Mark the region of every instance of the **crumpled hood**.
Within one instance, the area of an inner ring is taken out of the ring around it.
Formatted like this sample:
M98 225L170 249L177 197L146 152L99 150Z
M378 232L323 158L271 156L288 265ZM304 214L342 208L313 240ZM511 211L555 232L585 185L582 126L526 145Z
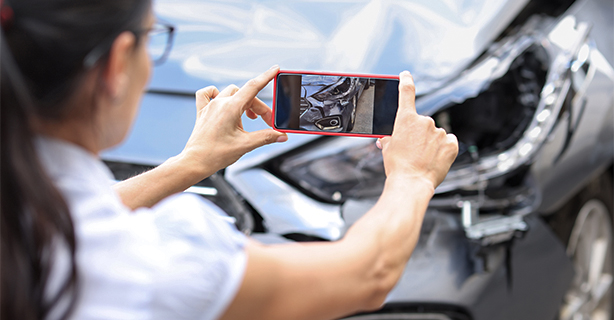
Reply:
M193 93L202 87L214 85L221 89L230 84L241 85L277 63L282 69L382 74L397 74L403 70L410 70L415 77L417 94L425 94L441 86L464 70L512 20L528 1L448 0L420 1L416 0L326 1L305 0L301 1L241 0L230 1L156 0L154 6L157 17L176 25L176 32L172 50L168 60L162 65L155 68L149 87L151 93L146 95L132 133L122 145L102 154L107 159L152 164L157 164L180 152L187 141L195 120ZM292 135L288 142L260 148L244 156L236 165L249 166L318 137L311 135ZM251 131L266 128L265 122L250 120L244 117L245 129ZM258 95L270 106L272 97L272 84Z
M498 1L476 0L465 1L439 0L427 1L417 0L325 1L306 0L302 1L228 1L158 0L155 4L156 15L175 24L177 32L169 61L157 69L151 84L151 88L192 92L206 85L214 84L222 87L231 83L241 84L277 63L283 69L370 73L381 74L397 74L403 70L409 70L416 77L418 94L425 93L461 71L485 49L486 45L504 29L527 1Z

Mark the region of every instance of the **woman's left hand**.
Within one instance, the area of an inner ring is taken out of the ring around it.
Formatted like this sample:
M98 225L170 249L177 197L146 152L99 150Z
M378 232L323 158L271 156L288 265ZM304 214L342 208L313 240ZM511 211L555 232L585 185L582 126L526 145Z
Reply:
M232 85L219 92L213 85L196 92L197 119L192 133L180 157L185 159L191 165L195 165L199 168L203 178L233 163L246 153L261 146L276 142L283 142L287 140L287 135L272 129L266 129L253 132L248 132L244 130L241 118L244 112L250 119L255 119L259 116L266 122L268 126L272 127L272 113L270 108L256 96L278 73L279 67L275 66L257 77L248 81L242 88Z

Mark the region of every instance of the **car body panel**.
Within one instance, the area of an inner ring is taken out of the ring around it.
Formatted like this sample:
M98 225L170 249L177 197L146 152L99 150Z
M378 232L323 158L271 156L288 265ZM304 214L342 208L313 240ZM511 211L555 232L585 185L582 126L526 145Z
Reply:
M164 64L155 68L149 87L152 95L167 94L190 97L198 89L211 85L222 88L230 84L240 85L277 63L285 69L340 72L349 73L397 74L406 69L411 71L416 79L418 92L426 92L443 84L458 73L489 44L522 8L527 0L495 2L483 0L454 4L443 1L432 2L428 7L419 1L338 1L320 2L314 7L311 1L284 2L266 1L220 1L156 0L155 7L156 16L175 25L177 32L170 56ZM149 122L156 113L169 114L163 108L176 109L175 103L156 96L149 98L150 92L142 102L143 107L135 127L125 142L102 155L107 158L161 163L164 159L174 155L185 135L178 139L138 152L133 149L151 136L174 136L176 131L170 123L168 128ZM265 124L244 117L247 130L265 129ZM296 146L318 137L293 137L286 143ZM272 87L268 87L258 96L271 106ZM244 158L271 152L276 146L254 150ZM356 27L366 16L374 14L377 18L369 19L370 24ZM186 114L178 121L187 124L195 117ZM370 36L363 36L362 32L368 27ZM446 48L456 48L452 56ZM343 39L351 39L351 46ZM179 132L187 130L182 125ZM446 58L437 61L436 56ZM461 41L470 37L472 41Z
M594 77L588 77L584 74L574 78L573 85L577 90L583 85L585 78L589 84L584 95L579 97L563 115L560 122L533 166L532 171L539 185L539 189L543 191L540 212L551 213L562 206L566 200L611 165L614 154L614 94L613 43L611 31L614 14L611 9L612 4L606 0L597 0L593 1L579 1L571 7L566 15L575 17L576 21L589 22L592 28L589 37L593 39L601 39L609 37L609 41L601 41L599 46L593 41L588 63L595 69Z

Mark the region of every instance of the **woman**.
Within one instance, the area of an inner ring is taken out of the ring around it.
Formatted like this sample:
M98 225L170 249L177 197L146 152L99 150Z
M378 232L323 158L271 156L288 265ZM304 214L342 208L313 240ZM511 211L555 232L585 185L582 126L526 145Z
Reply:
M7 319L130 319L149 318L172 319L330 319L361 311L377 309L398 280L417 240L424 213L436 186L442 181L457 153L456 138L435 127L432 119L415 114L413 81L408 72L401 73L399 107L393 135L377 142L383 153L387 179L383 194L375 206L347 232L345 237L337 242L263 246L238 233L217 208L195 196L175 195L261 145L288 140L285 134L269 129L256 132L244 132L240 118L244 112L252 119L259 117L270 125L271 110L255 96L279 71L275 66L239 89L234 85L219 91L212 86L196 92L197 122L184 150L155 169L110 187L108 170L96 156L103 150L122 142L131 126L152 68L146 45L154 23L150 0L34 0L4 1L1 6L2 28L1 64L2 196L2 318Z

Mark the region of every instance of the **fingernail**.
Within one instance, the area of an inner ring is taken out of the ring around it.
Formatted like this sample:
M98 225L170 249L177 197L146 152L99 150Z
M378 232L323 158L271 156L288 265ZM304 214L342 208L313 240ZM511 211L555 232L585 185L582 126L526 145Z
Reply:
M378 139L376 142L376 144L377 148L382 149L381 141Z
M409 71L405 70L406 71L401 72L402 77L403 76L407 76L411 75Z
M281 135L283 136L279 136L276 140L276 142L280 143L283 142L287 141L288 139L287 135Z
M273 65L269 70L275 69L280 67L278 65Z

